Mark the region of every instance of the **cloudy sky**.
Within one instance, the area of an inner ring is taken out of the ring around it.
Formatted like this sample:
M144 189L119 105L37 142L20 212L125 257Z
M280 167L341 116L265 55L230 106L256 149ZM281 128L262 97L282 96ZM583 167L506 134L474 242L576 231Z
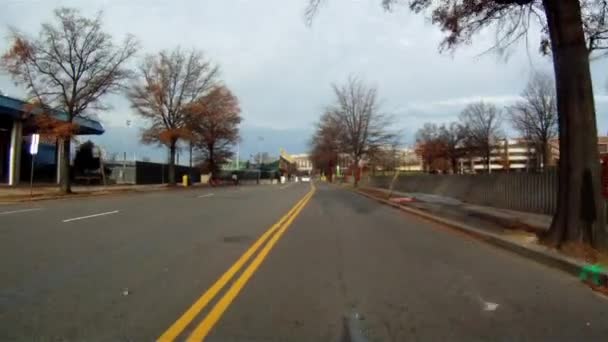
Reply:
M4 0L0 14L0 33L5 39L8 25L35 35L42 23L52 19L52 10L59 6L78 7L87 16L103 10L105 29L119 40L127 33L135 34L141 44L140 56L179 46L204 50L208 57L220 64L224 81L240 99L244 118L241 148L243 157L261 150L276 154L281 146L292 153L305 152L313 124L324 106L332 100L331 83L344 81L350 74L356 75L379 88L383 109L398 118L395 127L403 131L402 143L412 143L414 131L425 122L448 122L455 119L466 103L482 99L503 106L517 98L532 71L550 71L550 60L537 54L538 32L531 32L528 40L511 49L508 59L492 54L479 55L494 42L493 31L477 36L473 45L461 48L453 54L439 54L437 47L442 35L424 16L409 14L406 8L398 8L392 13L383 12L378 0L333 0L326 3L310 27L306 25L303 16L306 0L71 0ZM134 154L158 160L164 158L164 152L141 146L138 141L138 129L146 124L135 115L123 96L112 96L106 100L114 106L110 112L99 113L107 133L98 139L113 152ZM598 114L598 128L601 133L608 132L607 60L599 60L592 65ZM12 96L21 97L24 91L14 84L7 75L0 74L0 89ZM0 40L0 52L7 49L7 39ZM126 120L132 120L132 127L126 127Z

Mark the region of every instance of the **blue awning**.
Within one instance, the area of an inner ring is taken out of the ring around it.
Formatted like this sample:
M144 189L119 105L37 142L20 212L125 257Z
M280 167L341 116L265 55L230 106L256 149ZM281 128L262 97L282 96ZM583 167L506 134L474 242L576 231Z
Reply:
M4 116L8 116L14 119L18 119L23 118L24 114L26 114L24 110L28 103L24 101L2 95L0 95L0 117ZM78 134L83 135L101 135L105 131L102 125L98 121L90 119L77 117L73 120L79 127ZM67 121L67 114L63 112L54 112L53 116L59 120L63 121ZM34 111L34 115L36 115L36 111Z

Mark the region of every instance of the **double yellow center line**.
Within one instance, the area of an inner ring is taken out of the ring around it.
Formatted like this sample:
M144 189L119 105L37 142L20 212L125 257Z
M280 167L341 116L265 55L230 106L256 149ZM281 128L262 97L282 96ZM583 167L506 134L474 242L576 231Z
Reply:
M259 252L223 296L196 327L187 339L189 341L201 341L205 338L252 276L256 271L277 242L315 193L314 184L312 189L293 207L261 236L205 293L174 323L157 340L163 342L174 341L196 317L216 296L259 249Z

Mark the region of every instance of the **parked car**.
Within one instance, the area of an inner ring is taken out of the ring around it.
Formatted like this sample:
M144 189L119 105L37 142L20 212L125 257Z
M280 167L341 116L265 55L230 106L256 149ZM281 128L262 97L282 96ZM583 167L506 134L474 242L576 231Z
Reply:
M302 182L310 182L311 180L310 176L302 176L301 179Z

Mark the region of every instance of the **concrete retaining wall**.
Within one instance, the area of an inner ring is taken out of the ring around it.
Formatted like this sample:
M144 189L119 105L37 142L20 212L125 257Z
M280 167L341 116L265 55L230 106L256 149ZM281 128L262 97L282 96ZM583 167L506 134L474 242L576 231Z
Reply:
M541 173L501 173L474 175L430 175L426 174L408 175L400 175L395 184L394 191L413 192L441 195L450 197L474 204L552 215L556 209L558 179L556 171ZM375 176L368 179L368 185L376 187L389 188L393 176Z

